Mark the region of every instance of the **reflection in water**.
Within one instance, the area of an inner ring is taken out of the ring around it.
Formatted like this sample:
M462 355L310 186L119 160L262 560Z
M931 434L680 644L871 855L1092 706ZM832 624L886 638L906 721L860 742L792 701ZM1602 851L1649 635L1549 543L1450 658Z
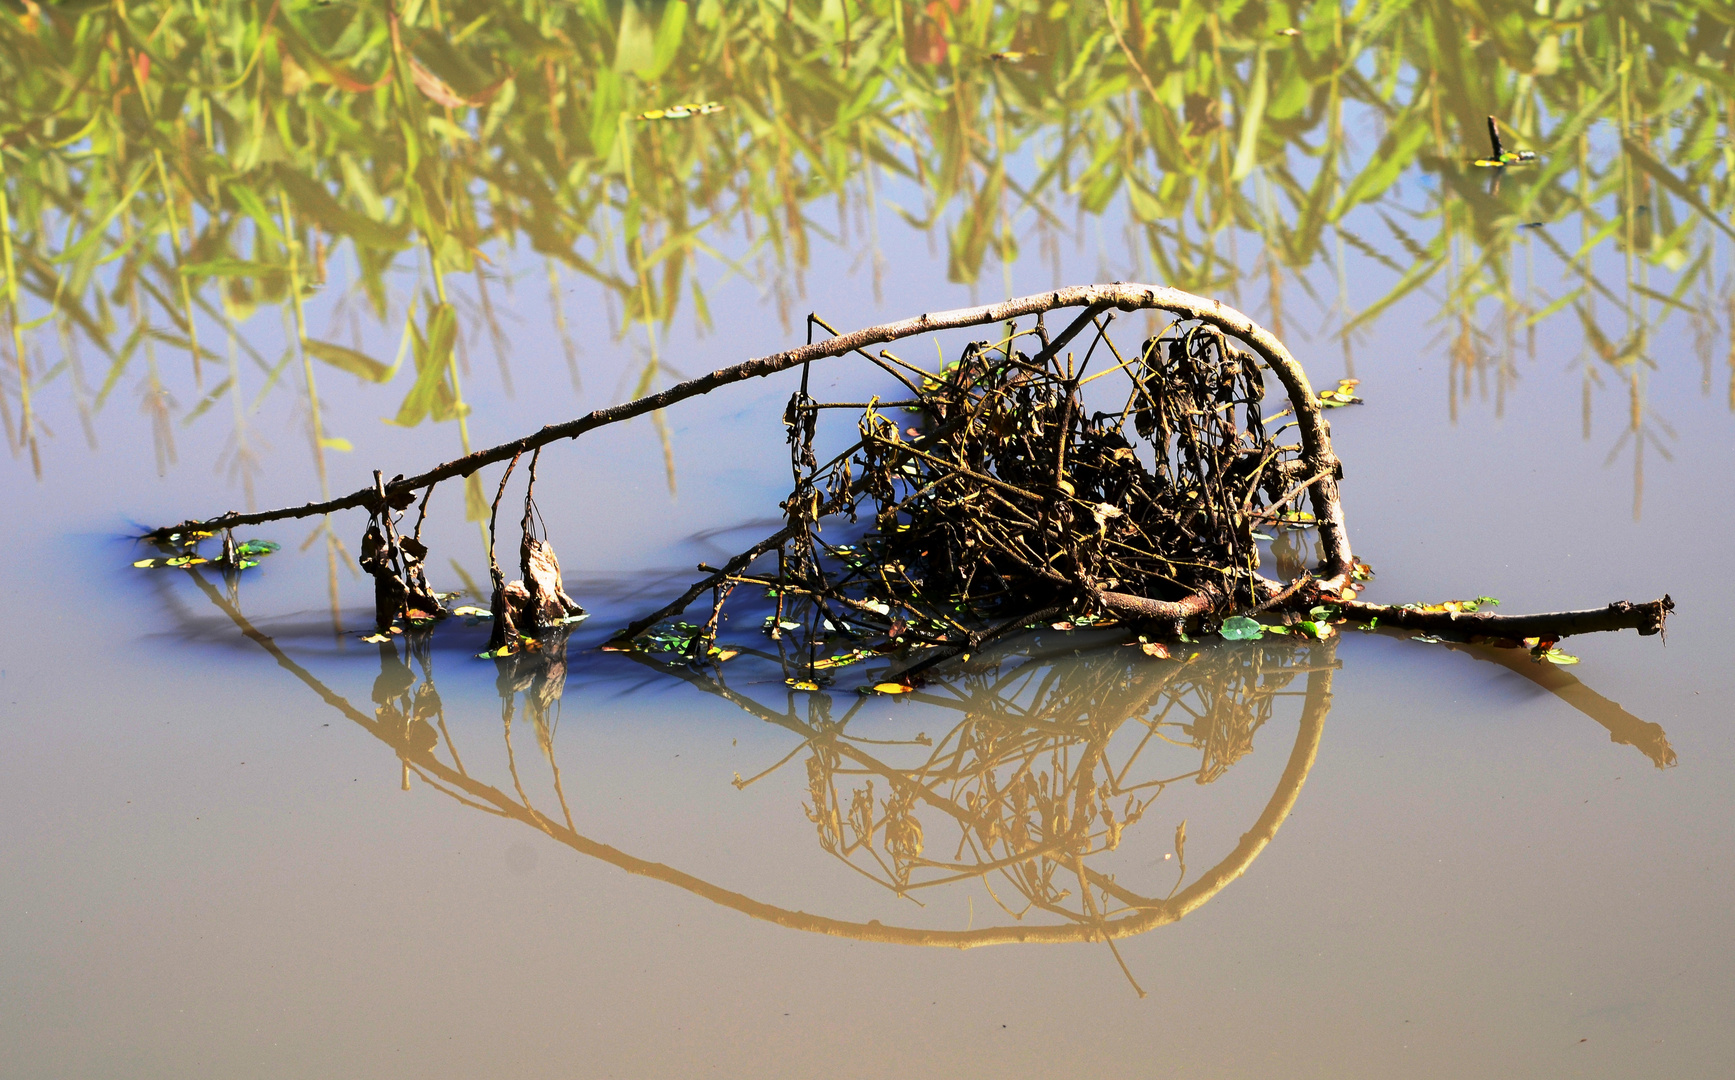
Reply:
M1282 335L1298 321L1285 288L1317 292L1315 269L1338 283L1324 327L1349 354L1358 333L1403 297L1437 296L1453 413L1469 393L1502 398L1539 333L1581 337L1587 436L1594 388L1607 383L1622 394L1620 452L1633 454L1636 510L1646 449L1666 452L1667 426L1646 404L1645 376L1660 321L1686 309L1709 343L1728 339L1727 225L1732 107L1726 13L1715 3L1557 5L1501 0L1480 4L1240 6L1136 0L1039 6L894 0L572 4L430 0L381 4L136 2L0 5L0 204L10 359L0 405L10 441L39 467L44 393L67 399L94 446L103 407L131 379L165 469L175 457L174 429L213 411L235 425L224 463L248 495L261 461L247 406L278 386L293 387L318 472L349 443L323 421L319 364L368 383L396 383L396 423L450 422L465 445L472 352L492 351L502 389L514 385L492 290L524 276L512 251L523 241L549 283L555 326L575 387L580 374L560 295L565 274L596 283L621 334L637 328L646 359L634 395L666 377L658 342L680 309L709 324L701 264L760 283L789 324L818 238L864 247L877 290L884 210L945 243L949 278L974 286L995 261L1005 277L1029 244L1058 271L1061 243L1101 214L1121 223L1127 261L1103 273L1230 297ZM1490 114L1537 164L1491 185L1470 160L1486 151ZM1380 298L1352 311L1351 268L1388 281ZM362 322L381 326L397 355L370 355ZM287 347L255 320L274 307ZM479 477L466 510L482 515Z
M522 822L580 853L673 885L728 908L793 929L870 941L956 948L1015 943L1113 942L1176 921L1206 902L1249 867L1293 809L1318 750L1331 695L1337 640L1227 645L1203 649L1186 661L1151 661L1135 648L1105 647L1048 659L1026 646L981 656L911 696L950 726L937 737L880 740L850 729L872 697L787 692L782 708L768 705L728 684L719 670L635 661L722 699L793 736L787 754L754 777L735 779L741 789L799 760L806 771L804 814L814 825L820 850L902 899L976 885L1005 918L989 925L958 928L930 928L848 920L781 907L607 845L580 831L561 783L554 740L569 661L565 633L545 637L541 649L496 660L511 793L470 774L448 729L434 677L430 630L381 643L371 715L332 690L245 619L234 599L194 570L188 574L243 633L331 706L391 748L401 762L406 791L413 776L467 806ZM1175 874L1167 889L1144 895L1116 881L1114 854L1170 785L1213 783L1253 751L1256 736L1286 705L1300 714L1296 738L1275 788L1232 849L1202 871L1188 868L1184 819L1174 835ZM1533 677L1663 766L1675 760L1659 727L1639 721L1556 668ZM530 722L551 780L558 817L537 806L528 793L511 737L514 721ZM1466 649L1486 659L1499 650Z
M1636 748L1660 770L1677 764L1677 757L1660 725L1640 719L1615 702L1586 686L1574 675L1551 663L1537 663L1525 650L1466 645L1442 640L1441 645L1499 665L1523 677L1558 697L1609 731L1611 741Z
M780 713L696 671L680 671L690 682L799 737L777 768L800 756L807 762L809 806L822 849L902 896L976 880L1010 918L1001 924L941 930L846 920L779 907L601 843L578 830L559 779L553 738L567 659L564 637L549 638L543 650L501 660L499 683L513 795L468 773L450 736L434 681L428 633L381 644L372 715L338 695L255 628L226 596L195 572L191 575L240 630L337 710L392 748L402 763L405 787L413 776L466 805L524 822L580 853L673 885L756 918L797 929L870 941L964 948L997 943L1109 942L1173 922L1207 901L1251 865L1292 809L1315 756L1329 706L1335 642L1211 650L1186 663L1149 661L1132 648L1107 651L1079 661L1018 663L1013 653L923 693L928 704L957 716L947 735L896 743L854 736L846 728L863 700L834 721L828 694L804 695L805 717L793 705ZM1132 891L1092 864L1116 848L1167 786L1184 781L1209 784L1251 750L1253 738L1282 698L1299 699L1300 725L1289 761L1262 812L1218 863L1191 875L1186 865L1184 824L1176 836L1177 874L1166 894L1146 896ZM515 715L529 719L552 777L559 819L538 808L527 793L509 736ZM922 761L910 767L887 760L897 750L919 749ZM957 851L948 857L939 850L944 825L956 830ZM1173 767L1175 754L1191 755L1192 767ZM838 784L851 788L846 806Z
M721 676L681 672L696 686L723 697L752 715L801 735L809 795L807 810L823 849L900 896L970 878L999 880L1006 893L988 893L1015 920L1035 909L1083 923L1099 917L1085 889L1075 897L1064 879L1079 872L1084 858L1118 848L1123 835L1169 785L1183 781L1210 784L1253 749L1254 733L1270 719L1279 698L1329 694L1332 648L1213 649L1182 663L1150 663L1135 649L1110 650L1054 664L1012 652L997 662L971 661L962 673L910 696L956 721L941 737L919 736L905 744L920 760L896 765L886 757L898 744L852 736L848 726L874 698L860 695L834 720L832 694L807 695L806 716L774 710L727 686ZM924 828L919 810L938 811L958 832L957 851L948 858L938 854L949 838ZM1324 683L1307 691L1289 688L1297 676L1324 672ZM1190 751L1191 769L1174 764L1176 747ZM736 783L743 788L791 761L787 757L762 774ZM1326 696L1311 705L1323 720ZM887 797L875 802L875 780Z

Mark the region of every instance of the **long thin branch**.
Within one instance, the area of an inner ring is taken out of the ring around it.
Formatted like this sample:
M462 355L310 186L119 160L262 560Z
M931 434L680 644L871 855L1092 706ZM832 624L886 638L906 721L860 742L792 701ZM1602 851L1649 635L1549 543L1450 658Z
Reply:
M1659 600L1636 604L1625 601L1612 602L1606 608L1512 616L1483 612L1430 612L1407 608L1354 601L1335 603L1347 619L1367 623L1377 618L1380 626L1424 631L1517 640L1528 638L1557 638L1595 632L1635 629L1645 637L1663 632L1666 618L1676 605L1667 594Z
M1213 326L1251 349L1280 379L1296 413L1308 475L1319 476L1311 488L1324 559L1324 584L1338 583L1353 563L1337 487L1338 461L1332 453L1329 432L1303 369L1278 339L1243 314L1219 302L1167 287L1124 283L1073 286L995 304L929 314L875 326L728 367L650 395L543 428L533 434L449 461L431 470L387 484L386 497L419 490L558 441L574 438L594 429L640 416L731 384L915 335L1013 320L1063 308L1087 307L1083 320L1111 307L1126 311L1161 310ZM280 520L316 516L374 504L380 497L370 485L339 498L255 513L228 513L212 519L156 529L149 536L161 540L189 526L212 531Z

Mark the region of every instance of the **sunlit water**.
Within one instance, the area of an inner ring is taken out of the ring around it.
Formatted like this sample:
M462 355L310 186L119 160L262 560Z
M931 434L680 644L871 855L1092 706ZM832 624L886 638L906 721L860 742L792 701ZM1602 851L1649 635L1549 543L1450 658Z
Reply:
M442 624L422 653L368 643L371 590L339 557L333 607L325 545L303 521L247 530L285 547L232 585L220 573L133 569L138 529L242 504L242 488L212 470L234 433L215 422L179 423L198 398L189 382L174 421L175 465L153 452L152 418L115 391L87 449L72 395L41 400L41 478L24 449L3 476L12 530L0 702L0 1072L8 1076L1032 1076L1060 1070L1143 1076L1721 1076L1735 1056L1730 695L1729 469L1735 444L1724 369L1700 362L1704 325L1655 303L1640 363L1598 360L1571 307L1515 329L1508 311L1420 290L1383 311L1346 352L1331 334L1340 281L1326 263L1287 270L1278 311L1257 239L1241 234L1233 302L1275 324L1320 387L1353 372L1367 405L1331 413L1355 550L1379 571L1368 598L1393 602L1491 594L1518 613L1674 596L1667 641L1614 633L1571 640L1577 667L1351 629L1322 644L1199 642L1187 663L1147 658L1120 633L1042 631L970 660L905 698L791 690L779 665L749 654L699 672L596 649L609 633L775 526L789 480L781 414L794 372L687 403L667 414L668 443L643 419L548 451L538 498L573 591L594 613L547 664L476 660L487 626ZM808 309L841 329L1087 280L1162 280L1152 249L1129 248L1126 203L1061 234L1054 249L948 284L949 252L879 206L875 250L855 220L839 244L815 237L799 298L781 262L773 284L703 267L711 326L620 324L619 300L574 277L561 286L581 384L575 387L536 255L493 250L508 394L477 306L460 296L470 443L482 447L631 395L652 356L668 381L790 346ZM983 869L960 825L988 765L1004 785L1024 760L1065 811L1113 770L1118 844L1082 863L1047 858L1039 888L1016 867ZM326 452L334 493L457 454L454 422L392 428L409 376L381 388L321 367L321 425L353 448ZM261 507L317 495L304 406L282 397L250 416ZM481 535L449 484L429 515L436 586L487 581ZM900 857L884 827L864 846L850 812L870 780L877 816L919 822L925 865ZM837 359L813 369L822 397L894 391L865 364ZM1351 312L1385 295L1397 273L1352 251L1341 283ZM310 336L349 341L337 275L308 305ZM1345 219L1401 269L1413 259L1368 207ZM269 360L286 344L269 307L237 328ZM363 348L391 357L402 326L357 320ZM882 178L881 201L919 208L925 188ZM406 253L393 303L399 319L422 271ZM752 617L724 636L775 655ZM1707 228L1715 285L1728 271L1728 245ZM351 513L333 524L352 554L364 523ZM1533 251L1536 280L1562 281L1560 263ZM1598 248L1595 265L1622 281L1622 255ZM904 813L884 804L916 784L927 794ZM1410 171L1410 204L1429 199L1428 173ZM748 251L743 234L717 231L724 253ZM38 329L33 343L52 367L57 339ZM1472 363L1461 350L1466 325L1483 337ZM1708 308L1712 329L1728 342L1727 309Z

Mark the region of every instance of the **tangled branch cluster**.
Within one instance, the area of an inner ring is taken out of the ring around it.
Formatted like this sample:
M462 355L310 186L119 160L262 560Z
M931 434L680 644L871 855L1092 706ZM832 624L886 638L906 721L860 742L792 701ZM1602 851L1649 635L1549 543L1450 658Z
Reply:
M973 342L941 376L925 378L911 404L924 427L903 429L888 408L871 402L858 421L859 441L821 466L813 449L822 405L798 392L786 412L796 485L783 507L790 521L778 578L785 589L854 610L851 618L877 620L895 633L913 623L943 634L1056 613L1080 618L1110 614L1117 594L1174 601L1204 593L1244 608L1260 602L1255 523L1301 495L1299 445L1281 444L1264 415L1265 381L1257 360L1205 325L1177 323L1126 359L1094 318L1094 336L1080 361L1045 339L1035 359L1016 348L1016 331L999 343ZM853 521L866 510L872 526L855 544L829 544L823 537L821 519L842 515ZM1085 384L1113 374L1126 390L1117 408L1092 412L1086 403Z

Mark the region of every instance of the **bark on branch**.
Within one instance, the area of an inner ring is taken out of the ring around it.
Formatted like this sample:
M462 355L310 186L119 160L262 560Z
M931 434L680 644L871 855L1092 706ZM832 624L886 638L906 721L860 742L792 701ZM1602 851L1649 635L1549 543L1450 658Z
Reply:
M1512 616L1483 612L1434 612L1357 601L1333 602L1347 619L1364 623L1377 619L1380 626L1459 635L1518 640L1529 638L1557 639L1586 633L1635 629L1644 637L1664 632L1667 615L1675 608L1671 597L1667 595L1649 603L1613 602L1605 608Z

